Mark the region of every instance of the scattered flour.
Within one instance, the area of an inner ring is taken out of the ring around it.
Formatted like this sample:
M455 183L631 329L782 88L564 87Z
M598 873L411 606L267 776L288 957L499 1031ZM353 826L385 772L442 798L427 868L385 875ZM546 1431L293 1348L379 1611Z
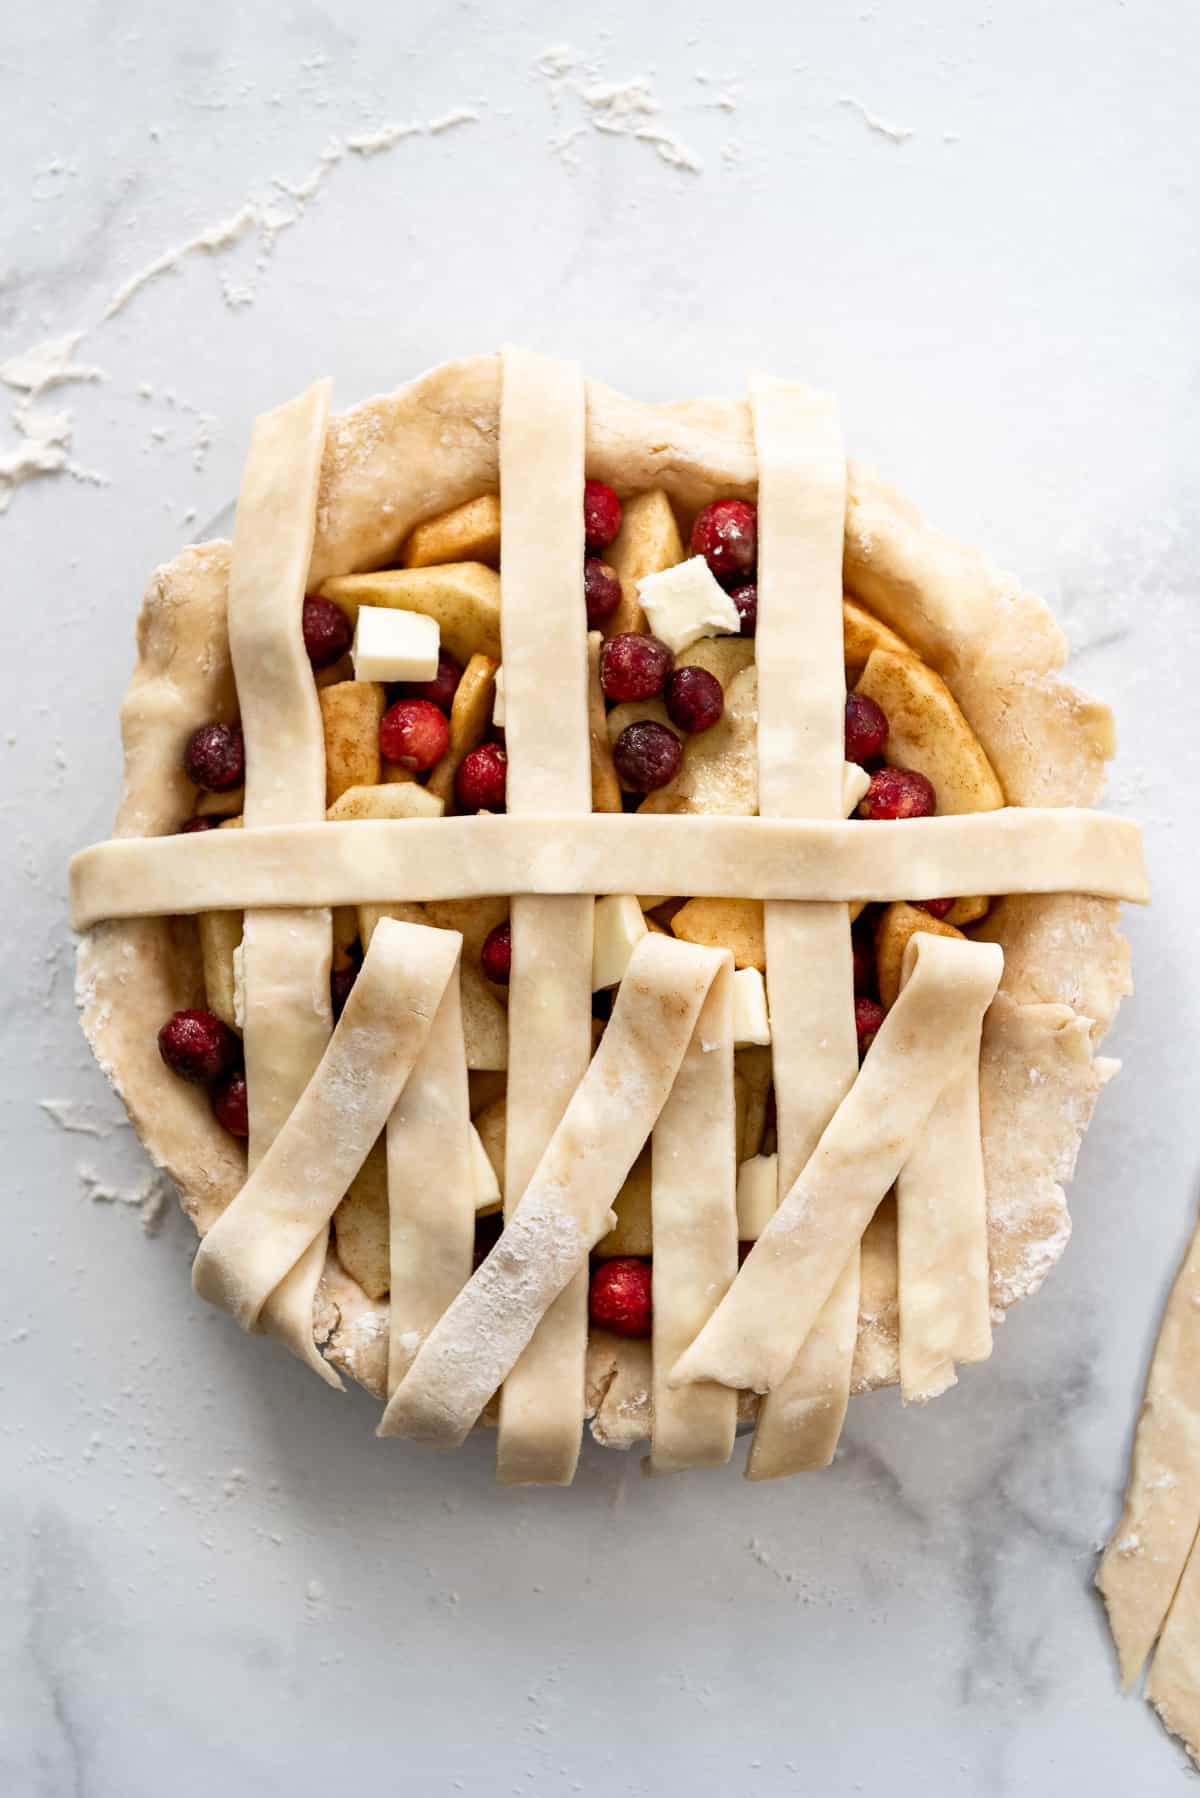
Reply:
M863 102L852 96L843 96L838 103L857 112L869 129L898 145L904 143L914 135L913 128L894 126L871 112Z
M89 1107L77 1101L69 1100L42 1099L39 1103L42 1110L65 1132L92 1136L98 1138L108 1137L116 1126L95 1117Z
M158 1169L149 1168L139 1185L127 1188L108 1183L89 1165L80 1163L77 1171L83 1195L92 1202L125 1206L136 1210L140 1217L143 1231L148 1235L156 1234L161 1224L171 1190L169 1181Z
M661 116L661 105L645 75L617 84L599 81L595 67L586 63L569 45L559 45L546 49L534 64L534 72L545 82L554 112L560 116L565 99L573 100L577 122L559 137L551 139L551 149L572 167L577 163L576 143L591 129L602 134L627 136L650 145L661 160L674 169L698 175L703 166L697 155L669 129Z

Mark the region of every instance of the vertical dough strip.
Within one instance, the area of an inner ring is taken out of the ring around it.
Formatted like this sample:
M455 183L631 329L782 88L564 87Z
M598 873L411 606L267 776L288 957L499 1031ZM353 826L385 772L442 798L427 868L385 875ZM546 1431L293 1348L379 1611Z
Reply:
M584 383L578 367L510 348L504 352L500 428L500 473L502 525L501 616L508 765L507 803L510 814L589 813L591 794L583 510L585 421ZM512 974L510 982L505 1214L510 1219L588 1066L591 1050L592 897L515 896L511 904ZM582 1437L587 1323L586 1264L546 1314L528 1348L507 1377L500 1399L497 1470L503 1483L571 1483Z

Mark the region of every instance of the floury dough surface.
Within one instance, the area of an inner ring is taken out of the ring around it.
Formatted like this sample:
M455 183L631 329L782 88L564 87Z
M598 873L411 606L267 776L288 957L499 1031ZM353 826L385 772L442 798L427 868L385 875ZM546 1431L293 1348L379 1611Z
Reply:
M886 1761L897 1798L962 1789L998 1798L1184 1789L1184 1761L1140 1702L1118 1700L1092 1555L1117 1516L1130 1428L1158 1313L1193 1216L1200 1142L1186 1041L1200 1023L1193 898L1200 876L1186 799L1199 773L1191 706L1165 703L1194 685L1196 514L1181 471L1195 466L1195 236L1188 211L1197 23L1180 3L1101 12L1074 0L1050 16L935 0L914 20L879 7L680 18L619 4L605 15L537 4L516 18L346 4L332 19L176 12L155 22L124 0L104 12L17 0L0 27L6 115L0 367L83 329L65 362L107 377L44 387L32 410L71 418L66 460L107 478L104 488L52 473L12 484L0 534L11 651L2 664L8 1005L2 1018L9 1284L1 1532L4 1788L56 1798L182 1798L395 1779L398 1764L428 1793L792 1793L807 1778L828 1798L855 1798ZM998 1330L993 1359L932 1405L903 1412L895 1392L854 1401L836 1466L801 1486L641 1479L636 1459L588 1447L571 1493L497 1490L490 1433L450 1460L371 1437L377 1407L359 1391L340 1398L190 1296L192 1229L170 1204L153 1236L140 1228L148 1169L76 1030L62 872L70 849L108 834L120 774L116 723L146 571L220 517L236 490L251 417L331 371L339 409L442 359L512 338L561 354L630 395L741 394L749 363L839 391L850 450L1050 601L1079 651L1074 676L1115 707L1122 738L1109 803L1145 820L1155 907L1126 913L1137 989L1103 1048L1126 1067L1100 1099L1071 1193L1074 1239L1040 1295ZM182 256L104 316L129 281L251 204L300 215L268 245L259 223ZM379 145L345 153L300 202L332 139ZM0 468L31 441L0 418ZM696 171L667 160L647 128L682 146Z

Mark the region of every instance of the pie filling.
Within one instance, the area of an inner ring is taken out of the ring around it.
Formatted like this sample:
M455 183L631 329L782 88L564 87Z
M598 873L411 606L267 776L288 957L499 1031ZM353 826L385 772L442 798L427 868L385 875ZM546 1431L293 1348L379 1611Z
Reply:
M827 1463L841 1428L872 1241L890 1235L899 1258L900 1378L906 1398L932 1398L991 1349L987 1215L980 1128L979 1038L1003 963L988 926L998 894L920 892L884 902L712 896L711 890L444 898L278 910L201 910L195 918L205 1002L161 1019L157 1047L171 1074L206 1089L217 1122L249 1150L248 1182L203 1242L195 1283L251 1327L275 1329L331 1380L307 1322L327 1249L370 1302L392 1299L384 1432L459 1441L500 1389L500 1477L567 1482L575 1468L588 1326L604 1392L650 1415L652 1472L727 1459L737 1418L762 1403L748 1471L755 1478ZM855 820L854 827L969 813L1014 814L990 759L942 676L841 583L845 469L834 405L800 387L754 383L759 496L721 495L685 510L661 487L624 491L584 476L583 386L573 369L510 351L501 412L500 484L413 527L391 568L333 577L304 593L327 395L321 388L260 423L241 499L230 586L230 640L241 714L197 721L182 755L196 801L182 833L242 830L251 854L261 826L496 815L569 820L580 815ZM1013 855L1014 891L1034 891L1035 845ZM286 486L292 524L264 526L265 506ZM295 1197L317 1152L326 1153L318 1191Z

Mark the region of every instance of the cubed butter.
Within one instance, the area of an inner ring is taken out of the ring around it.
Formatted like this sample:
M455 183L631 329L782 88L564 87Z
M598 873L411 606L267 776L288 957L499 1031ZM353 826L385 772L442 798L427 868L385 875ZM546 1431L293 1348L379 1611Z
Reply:
M857 763L845 762L844 766L842 807L844 816L848 818L854 815L857 806L870 787L870 775Z
M500 1206L501 1196L499 1182L478 1130L472 1122L470 1126L470 1152L475 1192L475 1208L477 1212L492 1210Z
M664 571L645 576L638 583L638 595L652 632L677 654L703 637L739 633L741 620L733 601L715 578L703 557L698 556Z
M595 901L592 980L593 992L608 988L620 983L637 943L647 934L647 926L638 899L632 895L612 895L599 898Z
M495 669L493 699L492 722L495 727L501 728L505 727L505 709L503 664Z
M746 967L736 971L733 977L734 1009L734 1046L741 1047L752 1045L767 1046L771 1041L764 976L756 967Z
M437 675L440 641L438 620L419 613L361 604L358 611L352 654L356 680L362 682L431 681Z
M737 1171L736 1200L738 1241L755 1241L767 1226L777 1207L777 1156L760 1154L742 1162Z

